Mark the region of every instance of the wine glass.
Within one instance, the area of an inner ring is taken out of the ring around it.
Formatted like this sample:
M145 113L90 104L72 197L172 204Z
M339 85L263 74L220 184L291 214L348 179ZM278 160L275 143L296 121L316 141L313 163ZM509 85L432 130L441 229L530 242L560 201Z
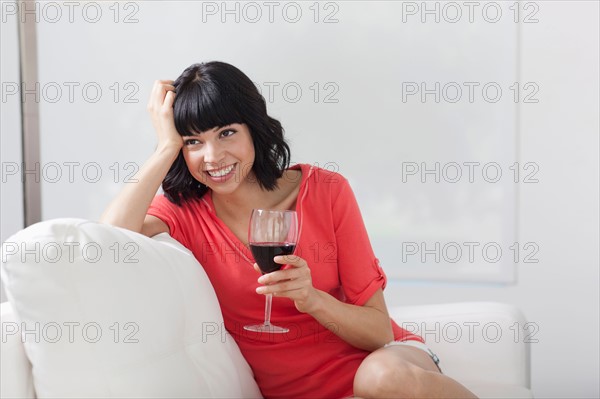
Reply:
M250 221L248 237L249 245L255 260L263 274L269 273L280 269L283 265L274 262L274 257L280 255L288 255L293 253L297 242L298 230L298 226L297 215L295 211L289 211L254 209ZM247 330L257 332L280 333L287 333L289 329L270 324L272 298L272 294L266 294L265 319L263 324L251 325L243 326Z

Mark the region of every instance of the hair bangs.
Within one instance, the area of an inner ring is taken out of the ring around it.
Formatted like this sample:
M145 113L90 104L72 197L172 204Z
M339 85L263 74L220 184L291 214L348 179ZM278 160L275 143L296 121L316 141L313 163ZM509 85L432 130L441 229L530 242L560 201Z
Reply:
M174 110L174 120L176 129L181 136L191 136L215 128L219 128L234 123L244 123L239 109L234 100L235 96L216 86L207 82L202 82L204 86L194 83L186 85L185 90L181 90L181 93L177 92L176 98L173 106Z

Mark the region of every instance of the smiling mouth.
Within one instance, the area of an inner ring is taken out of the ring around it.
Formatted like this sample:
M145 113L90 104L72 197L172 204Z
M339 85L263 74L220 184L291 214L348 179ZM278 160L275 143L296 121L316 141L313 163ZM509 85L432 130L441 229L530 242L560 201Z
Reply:
M209 176L218 178L221 177L225 176L232 172L235 167L236 163L219 169L209 170L211 171L207 170L205 171Z

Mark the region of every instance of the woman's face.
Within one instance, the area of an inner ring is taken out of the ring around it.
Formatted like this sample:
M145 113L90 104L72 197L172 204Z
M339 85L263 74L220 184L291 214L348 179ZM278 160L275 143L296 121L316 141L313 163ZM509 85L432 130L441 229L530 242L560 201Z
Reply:
M231 124L226 126L205 131L198 135L183 137L183 155L188 168L194 178L211 189L215 194L229 194L235 191L249 177L255 157L254 145L247 124Z

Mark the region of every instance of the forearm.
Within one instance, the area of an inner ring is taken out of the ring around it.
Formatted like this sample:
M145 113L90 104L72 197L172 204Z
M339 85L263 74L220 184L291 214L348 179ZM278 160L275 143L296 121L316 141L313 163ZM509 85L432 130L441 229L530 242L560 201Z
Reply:
M134 177L134 182L128 183L125 186L115 199L111 202L100 218L100 222L124 228L137 232L141 232L145 217L152 200L165 177L170 167L176 158L179 152L179 148L166 146L158 149L153 153L140 169Z
M313 286L310 269L304 259L294 255L274 257L274 262L290 266L264 275L258 278L258 283L263 285L255 289L258 294L273 294L293 300L298 311L309 314L339 337L355 347L370 351L377 349L392 341L394 337L389 316L381 287L376 290L371 296L366 303L361 306L352 305L342 302L323 291L317 289Z
M332 296L322 291L317 290L317 298L314 310L309 312L314 318L331 331L345 341L354 346L365 350L372 351L381 347L393 340L393 333L389 316L386 312L374 307L369 306L369 302L363 306L357 306L341 302ZM377 296L381 295L379 290ZM383 300L382 293L381 300Z

